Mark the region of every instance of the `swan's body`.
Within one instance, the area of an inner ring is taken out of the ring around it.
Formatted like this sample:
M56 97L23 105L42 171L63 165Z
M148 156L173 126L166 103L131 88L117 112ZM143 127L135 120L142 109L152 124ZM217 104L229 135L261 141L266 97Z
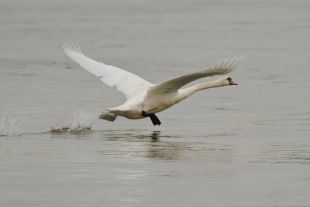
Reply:
M68 56L83 67L85 69L99 78L110 87L114 87L121 92L124 93L127 99L125 103L116 107L107 109L108 113L101 114L100 118L111 121L115 120L116 116L122 116L131 119L139 119L147 117L150 117L154 125L160 125L161 123L155 114L162 111L187 98L194 93L198 91L210 88L232 85L238 85L229 77L221 78L210 82L202 83L186 88L180 88L195 80L205 77L216 75L221 75L229 73L235 69L240 60L240 58L229 59L202 71L176 77L156 85L149 82L136 75L116 67L104 64L91 59L85 56L81 51L78 45L64 45L63 49Z

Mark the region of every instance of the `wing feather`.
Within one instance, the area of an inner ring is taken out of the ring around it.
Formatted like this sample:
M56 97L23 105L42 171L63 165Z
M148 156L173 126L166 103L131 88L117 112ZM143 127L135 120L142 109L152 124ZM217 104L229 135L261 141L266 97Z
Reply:
M98 62L84 55L80 48L78 44L74 43L70 44L63 44L63 47L65 54L81 66L86 70L92 74L100 78L100 80L109 86L115 88L124 94L125 94L126 98L128 99L147 89L154 85L149 82L134 74L124 70L117 67Z
M233 58L227 59L212 66L204 70L197 72L184 75L175 77L152 87L148 90L148 94L163 93L165 93L175 91L179 89L183 86L191 82L201 78L217 75L223 75L231 72L236 69L239 63L243 58L244 57L239 57L237 58Z

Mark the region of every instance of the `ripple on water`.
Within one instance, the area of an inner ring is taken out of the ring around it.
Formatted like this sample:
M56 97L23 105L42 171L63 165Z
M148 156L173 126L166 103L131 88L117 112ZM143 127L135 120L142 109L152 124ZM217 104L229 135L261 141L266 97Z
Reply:
M281 144L271 144L265 148L265 149L258 158L258 161L262 162L273 163L293 163L306 164L310 164L310 145L306 144L294 143L285 143Z

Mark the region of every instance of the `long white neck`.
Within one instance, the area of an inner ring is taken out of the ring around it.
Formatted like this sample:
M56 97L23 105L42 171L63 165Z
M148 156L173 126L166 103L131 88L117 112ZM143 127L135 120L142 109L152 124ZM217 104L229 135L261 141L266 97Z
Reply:
M207 89L212 88L226 86L230 85L229 84L229 81L228 83L227 78L222 78L209 82L196 84L196 85L187 88L181 89L179 89L179 96L181 100L182 100L188 97L198 91Z

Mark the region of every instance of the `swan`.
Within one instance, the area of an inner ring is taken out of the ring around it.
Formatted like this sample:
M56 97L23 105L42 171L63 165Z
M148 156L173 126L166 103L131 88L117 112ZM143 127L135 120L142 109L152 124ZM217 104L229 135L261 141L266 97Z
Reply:
M238 65L242 58L233 58L225 60L204 70L179 76L170 79L156 85L149 82L134 74L117 67L98 62L84 55L78 44L63 44L63 49L65 54L87 71L96 76L103 82L109 86L115 88L126 96L126 101L122 105L111 108L107 108L98 118L111 121L114 121L118 115L130 119L139 119L149 117L154 126L162 124L156 114L174 105L187 98L196 92L211 88L226 86L237 85L230 77L219 78L210 82L200 83L186 88L182 88L184 85L201 78L217 75L223 75L232 72Z

